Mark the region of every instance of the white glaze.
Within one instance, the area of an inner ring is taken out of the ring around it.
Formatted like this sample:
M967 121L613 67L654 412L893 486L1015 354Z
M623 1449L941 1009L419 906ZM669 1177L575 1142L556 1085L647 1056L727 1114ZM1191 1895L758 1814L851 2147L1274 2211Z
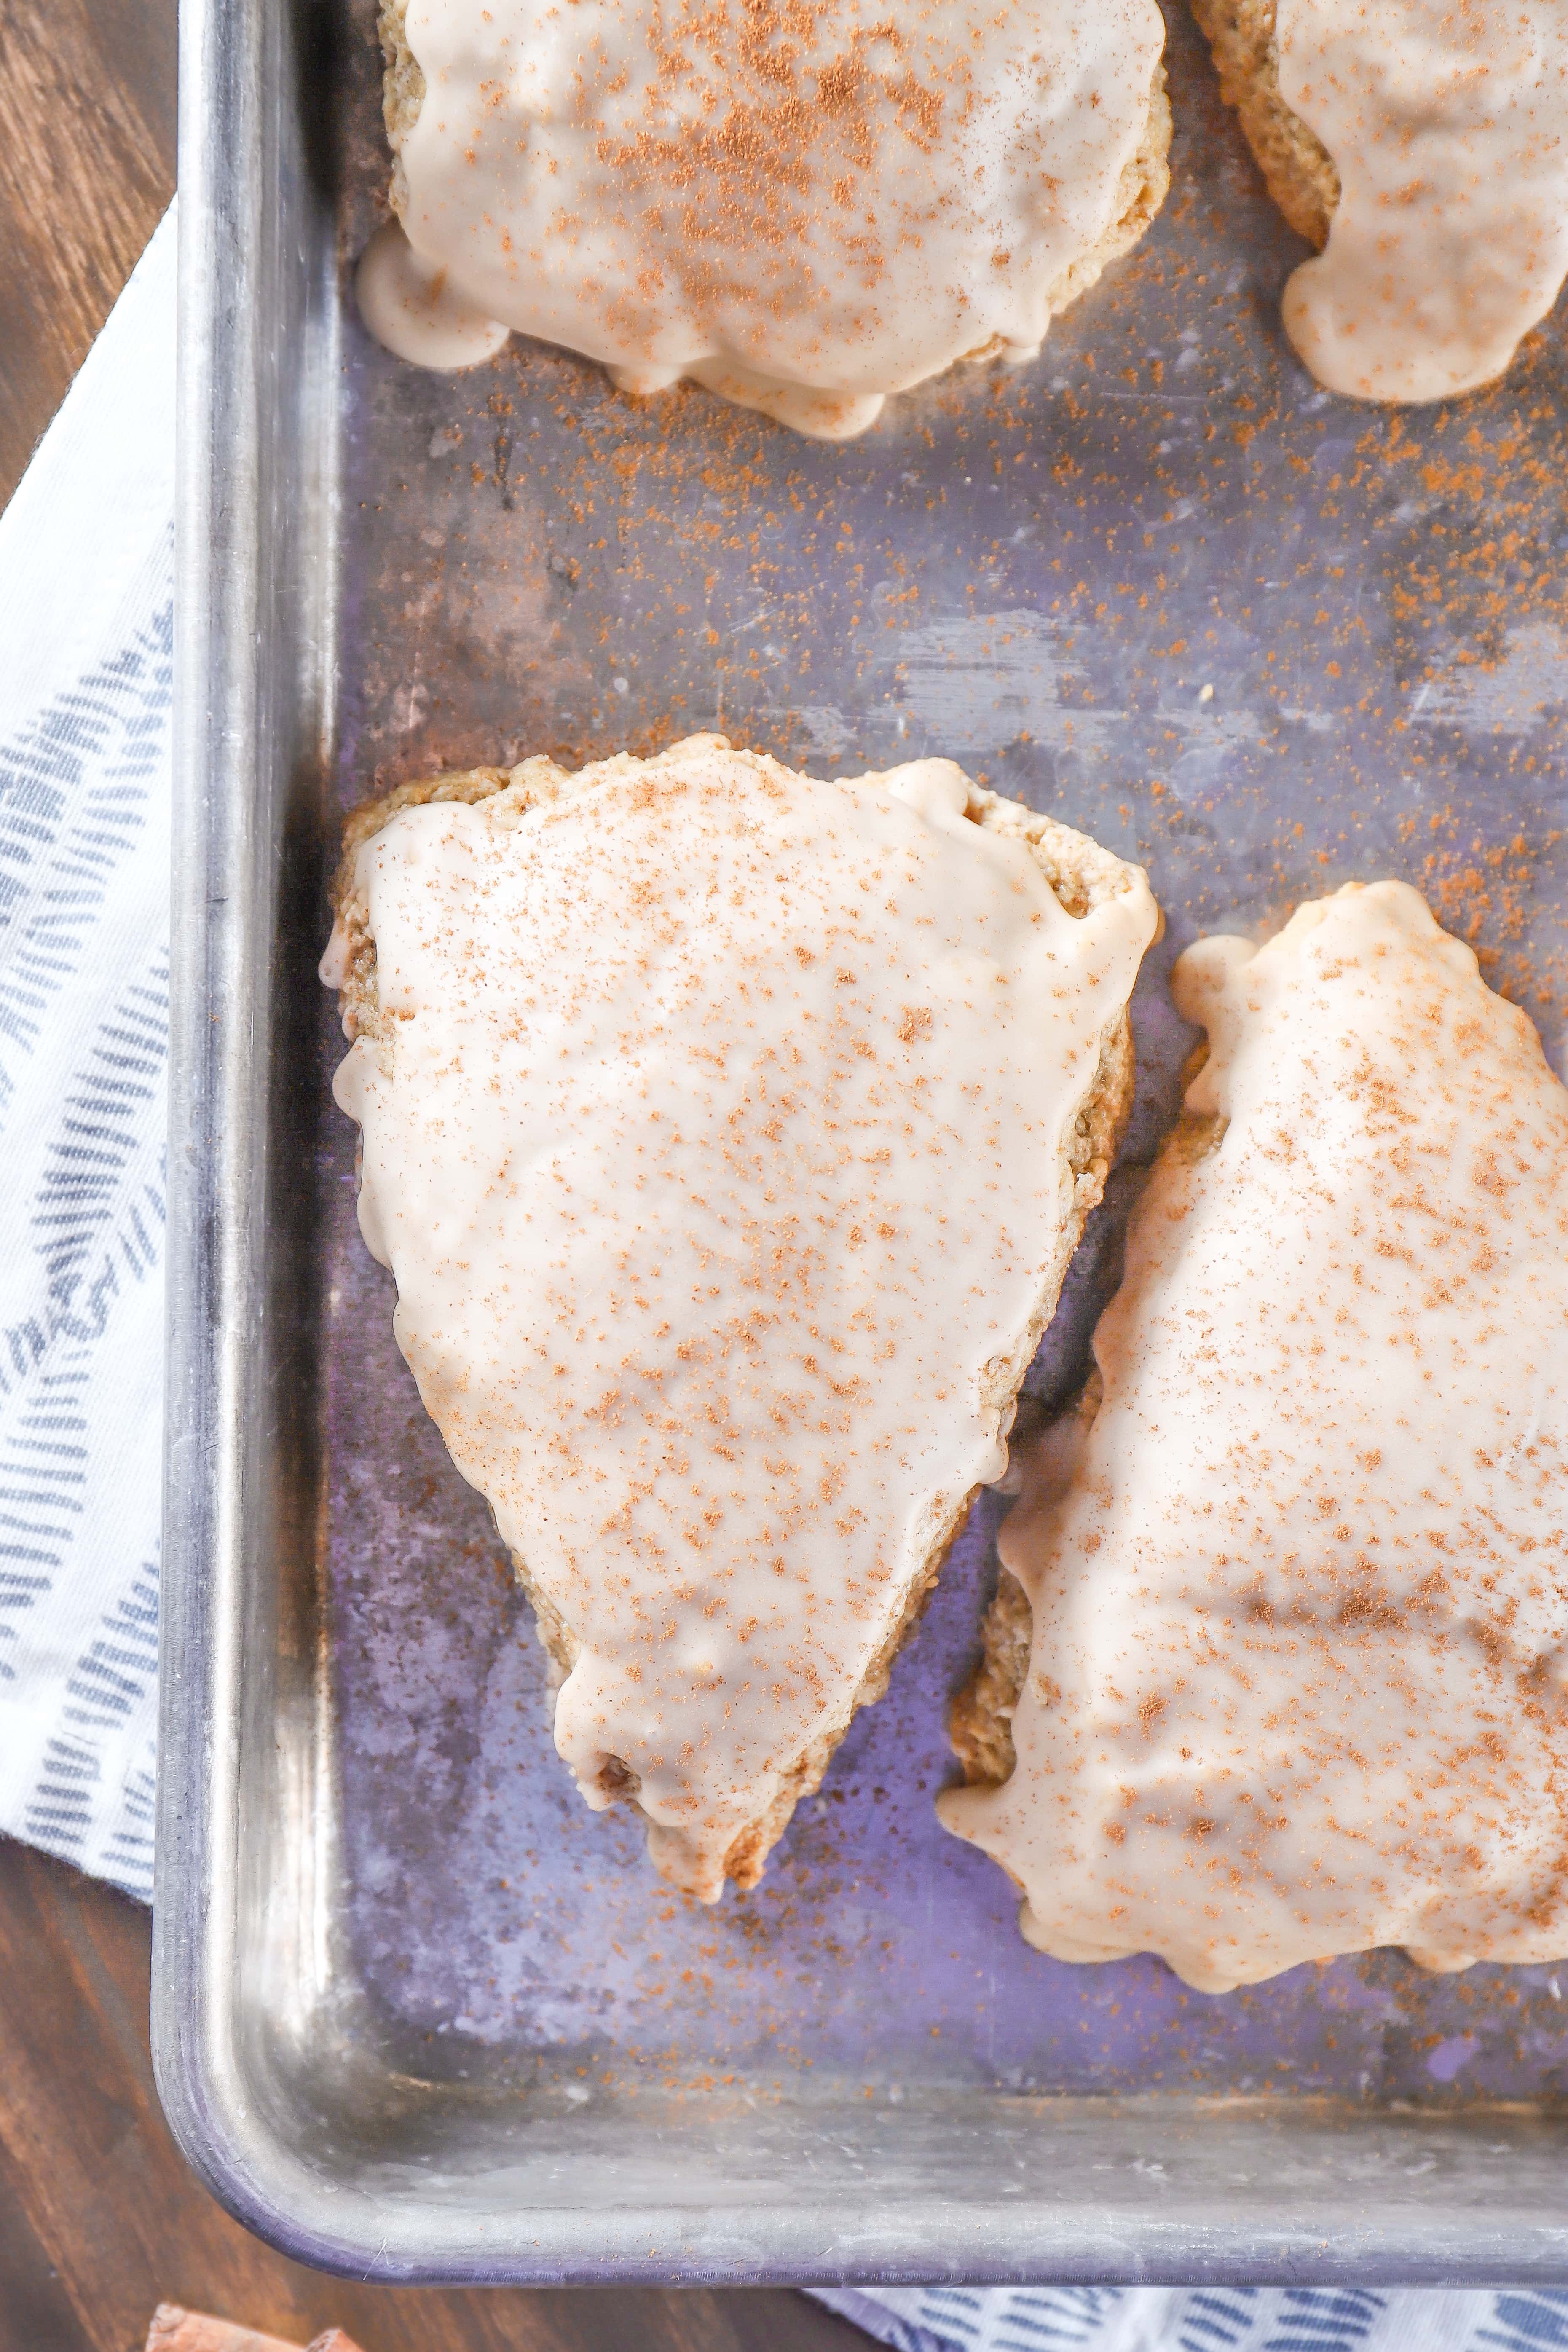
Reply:
M1237 939L1203 940L1176 965L1177 1006L1208 1029L1211 1056L1186 1097L1190 1112L1228 1123L1208 1157L1162 1156L1131 1224L1125 1278L1095 1338L1104 1396L1086 1437L1062 1427L1035 1448L1001 1549L1035 1613L1030 1677L1013 1720L1018 1767L1006 1785L945 1794L942 1820L1002 1861L1026 1891L1021 1927L1043 1951L1079 1961L1152 1950L1197 1988L1217 1991L1311 1959L1394 1943L1436 1969L1568 1955L1568 1102L1525 1015L1485 988L1469 949L1440 932L1414 890L1390 882L1305 906L1261 951Z
M1282 318L1292 342L1314 374L1331 389L1360 398L1415 403L1442 399L1491 381L1506 368L1521 336L1550 311L1568 270L1568 0L1277 0L1280 95L1322 142L1337 166L1342 187L1325 252L1296 270L1285 291Z
M699 737L647 765L623 757L570 777L536 760L492 800L405 809L359 853L355 898L375 940L380 1015L338 1070L335 1096L363 1129L362 1231L397 1279L396 1336L458 1466L491 1501L500 1533L579 1645L557 1700L555 1740L592 1806L609 1803L608 1758L637 1775L656 1864L676 1884L711 1900L736 1831L763 1814L797 1757L843 1723L934 1535L973 1486L1002 1470L1001 1419L1030 1351L1029 1317L1072 1197L1063 1140L1157 919L1142 875L1081 921L1065 914L1024 845L967 820L964 776L942 761L830 784Z
M415 253L398 220L392 219L375 233L362 254L355 274L355 295L362 320L371 333L397 357L435 371L457 371L492 357L508 341L511 329L489 316L455 288L447 268Z
M887 395L983 350L1019 358L1038 350L1065 271L1098 245L1119 215L1118 184L1144 128L1163 31L1155 0L410 0L405 34L427 85L416 121L399 134L396 197L410 240L489 316L605 362L623 389L651 393L684 375L820 438L862 431Z

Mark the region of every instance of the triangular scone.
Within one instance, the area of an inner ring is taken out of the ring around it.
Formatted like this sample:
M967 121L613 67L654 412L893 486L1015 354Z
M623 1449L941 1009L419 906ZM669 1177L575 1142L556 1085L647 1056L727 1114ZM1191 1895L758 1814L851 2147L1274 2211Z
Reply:
M1237 115L1273 197L1292 226L1321 250L1287 281L1281 322L1304 363L1331 390L1366 399L1411 403L1442 400L1495 380L1507 368L1522 336L1550 312L1568 272L1568 11L1556 0L1191 0L1219 68L1221 93Z
M933 761L841 783L815 781L707 735L647 762L622 755L570 775L545 761L405 790L352 824L324 977L341 985L352 1046L334 1091L363 1129L362 1231L397 1279L396 1336L458 1466L489 1499L561 1672L554 1738L591 1806L632 1797L648 1818L651 1857L672 1883L711 1900L727 1874L748 1885L861 1703L875 1697L978 1482L999 1474L1009 1412L1107 1165L1131 1084L1126 1001L1158 915L1141 871Z
M1209 1052L1131 1221L1123 1286L1100 1321L1084 1409L1036 1443L1001 1547L1005 1571L981 1679L955 1711L955 1744L977 1783L941 1800L945 1823L996 1857L1026 1892L1021 1928L1043 1951L1077 1961L1157 1952L1190 1984L1215 1992L1314 1959L1393 1944L1435 1969L1568 1955L1568 1102L1525 1015L1486 988L1470 949L1441 932L1414 889L1388 881L1304 906L1266 947L1217 937L1188 950L1174 970L1177 1007L1208 1030Z

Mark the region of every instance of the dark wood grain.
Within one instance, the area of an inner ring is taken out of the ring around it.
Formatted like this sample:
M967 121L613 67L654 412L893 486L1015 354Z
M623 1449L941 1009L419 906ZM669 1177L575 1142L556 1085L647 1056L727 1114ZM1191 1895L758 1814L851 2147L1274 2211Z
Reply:
M140 1907L60 1864L0 1840L0 2352L138 2352L160 2299L237 2319L302 2344L331 2325L341 2326L368 2352L855 2352L867 2339L803 2298L784 2292L410 2290L325 2279L278 2256L230 2220L198 2185L180 2158L159 2112L147 2047L151 1924Z
M151 1923L137 1906L60 1864L0 1840L0 2352L138 2352L161 2299L239 2319L301 2342L337 2323L370 2352L851 2352L866 2339L801 2297L778 2292L442 2293L367 2287L327 2280L279 2258L226 2217L184 2168L159 2112L148 2053ZM0 506L5 503L174 190L175 0L0 0L0 70L6 99L5 135L0 139Z
M5 90L6 126L0 151L0 502L3 506L174 191L175 13L174 0L0 0L0 84Z

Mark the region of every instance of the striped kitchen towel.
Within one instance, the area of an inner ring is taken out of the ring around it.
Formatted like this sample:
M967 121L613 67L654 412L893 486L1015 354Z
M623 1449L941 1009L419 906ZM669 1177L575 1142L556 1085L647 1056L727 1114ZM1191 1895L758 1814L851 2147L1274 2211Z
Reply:
M0 1827L145 1897L151 1897L162 1392L174 482L174 233L172 215L161 225L0 523Z
M1568 2347L1568 2293L1520 2289L1487 2291L1340 2288L993 2288L856 2289L825 2292L816 2297L899 2352L1551 2352Z

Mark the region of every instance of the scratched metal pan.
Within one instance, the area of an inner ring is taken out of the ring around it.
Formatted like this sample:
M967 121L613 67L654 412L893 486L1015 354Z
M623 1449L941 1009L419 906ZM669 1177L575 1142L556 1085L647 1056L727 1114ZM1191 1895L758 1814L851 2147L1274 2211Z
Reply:
M1439 411L1389 415L1330 399L1295 366L1276 326L1279 286L1301 251L1265 200L1186 18L1172 18L1174 184L1155 229L1015 375L971 371L897 403L863 441L824 448L692 393L634 407L590 365L522 341L469 375L416 373L367 341L346 289L386 177L369 0L188 0L183 50L179 776L164 1649L154 2026L161 2091L190 2158L234 2211L303 2260L388 2279L721 2281L981 2278L1568 2280L1568 1970L1493 1969L1433 1979L1386 1951L1211 2000L1151 1959L1074 1969L1026 1948L1001 1872L936 1826L946 1699L972 1659L998 1506L978 1508L920 1634L750 1894L696 1907L650 1875L635 1819L589 1814L551 1750L540 1652L480 1500L452 1470L392 1341L390 1286L354 1231L353 1132L328 1099L341 1035L315 974L338 820L357 798L435 767L546 751L573 762L705 727L831 772L938 752L1147 864L1170 928L1139 994L1135 1164L1172 1118L1184 1034L1164 1004L1169 956L1203 928L1266 929L1304 894L1390 872L1420 884L1561 1045L1568 824L1566 348L1561 317L1532 337L1505 386ZM1034 1385L1066 1393L1114 1266L1125 1174L1087 1241Z

